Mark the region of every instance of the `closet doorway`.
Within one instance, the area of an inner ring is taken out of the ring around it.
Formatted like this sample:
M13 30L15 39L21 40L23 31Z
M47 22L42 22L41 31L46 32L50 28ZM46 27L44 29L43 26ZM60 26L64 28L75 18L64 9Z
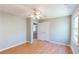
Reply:
M37 33L38 29L36 28L38 28L38 24L37 23L33 23L33 39L37 39Z

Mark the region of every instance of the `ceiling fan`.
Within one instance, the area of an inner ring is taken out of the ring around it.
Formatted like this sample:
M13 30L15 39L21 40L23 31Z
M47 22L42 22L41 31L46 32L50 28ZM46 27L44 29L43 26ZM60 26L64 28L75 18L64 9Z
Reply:
M42 15L40 10L36 8L34 8L33 7L32 12L30 15L31 18L34 19L41 19L41 17Z

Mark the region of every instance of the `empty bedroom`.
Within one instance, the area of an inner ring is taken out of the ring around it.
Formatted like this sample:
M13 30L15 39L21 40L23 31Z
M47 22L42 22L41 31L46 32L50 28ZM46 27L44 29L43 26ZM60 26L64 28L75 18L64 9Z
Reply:
M79 21L79 5L77 4L0 4L0 54L78 54L79 52L79 33L78 35L79 31L79 27L78 29L79 22L78 19Z

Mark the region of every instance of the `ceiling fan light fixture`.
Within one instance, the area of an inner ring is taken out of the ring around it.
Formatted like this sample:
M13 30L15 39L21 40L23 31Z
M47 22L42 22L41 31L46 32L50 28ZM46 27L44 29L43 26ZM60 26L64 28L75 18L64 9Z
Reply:
M41 15L42 17L40 10L35 8L31 11L33 12L28 16L32 19L38 19L36 20L41 19Z

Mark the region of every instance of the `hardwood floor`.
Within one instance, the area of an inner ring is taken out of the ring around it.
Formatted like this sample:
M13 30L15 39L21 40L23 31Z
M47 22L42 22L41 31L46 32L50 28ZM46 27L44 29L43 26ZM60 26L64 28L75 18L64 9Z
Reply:
M51 43L46 41L36 40L34 40L32 44L26 43L16 47L6 50L2 52L0 52L0 54L72 54L72 52L69 46L60 45Z

